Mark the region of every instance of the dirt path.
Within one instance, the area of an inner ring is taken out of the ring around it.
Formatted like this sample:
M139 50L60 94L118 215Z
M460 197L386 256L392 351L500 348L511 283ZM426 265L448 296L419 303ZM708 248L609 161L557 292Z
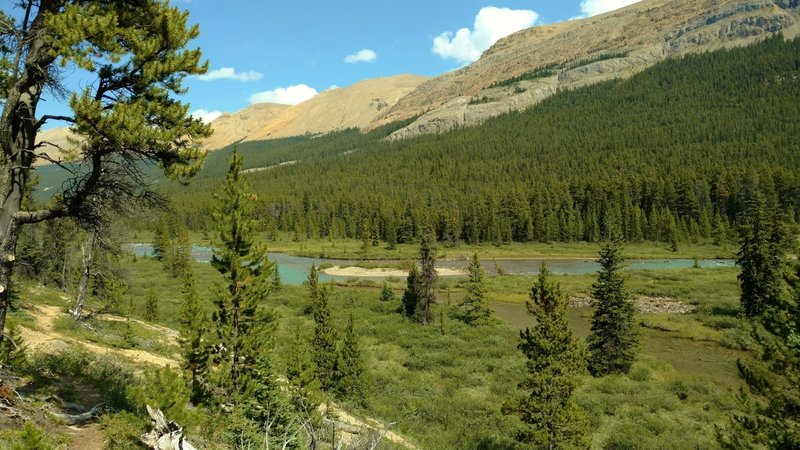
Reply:
M178 367L178 361L141 350L129 349L115 349L89 342L81 341L65 335L55 330L55 322L59 317L66 316L59 307L47 305L31 305L25 308L35 319L36 329L27 328L23 323L20 328L20 332L24 341L30 350L37 350L47 353L57 352L66 348L68 343L76 344L96 354L121 356L138 364L146 364L159 366Z
M360 428L374 429L381 433L385 432L384 438L394 443L405 447L412 450L418 450L417 447L398 434L386 429L384 425L374 419L368 418L361 419L353 415L342 409L336 405L337 404L332 403L328 405L329 411L336 417L338 421L348 425Z

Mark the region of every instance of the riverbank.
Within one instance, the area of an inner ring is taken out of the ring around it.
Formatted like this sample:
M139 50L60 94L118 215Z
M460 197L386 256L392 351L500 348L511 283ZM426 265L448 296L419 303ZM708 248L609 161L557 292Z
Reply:
M384 278L392 277L403 278L407 276L409 272L408 270L385 268L365 268L352 266L346 267L336 266L322 269L321 272L328 275L345 277ZM437 268L436 271L439 276L466 276L468 271L461 269L441 268Z

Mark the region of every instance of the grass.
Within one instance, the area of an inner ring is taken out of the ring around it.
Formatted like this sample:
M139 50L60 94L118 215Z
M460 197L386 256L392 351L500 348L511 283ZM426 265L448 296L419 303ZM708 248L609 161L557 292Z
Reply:
M463 278L441 279L437 314L443 312L444 322L426 328L411 322L397 312L405 279L390 280L397 299L389 304L379 301L382 282L351 280L333 286L330 298L336 328L343 331L348 315L353 314L368 369L370 389L365 405L344 404L352 412L386 422L397 422L393 429L422 448L514 448L511 441L516 419L501 414L501 405L515 392L524 372L524 360L517 348L518 326L502 322L478 328L469 327L454 318L454 308L463 295ZM596 379L585 376L576 398L586 410L591 424L592 448L714 448L714 426L724 427L737 405L730 389L737 387L735 360L743 354L723 347L739 348L726 342L740 326L737 318L738 294L735 269L631 271L628 285L633 294L670 297L696 304L699 312L688 315L640 315L644 337L642 354L629 375ZM122 302L109 308L124 314L132 304L133 317L141 319L147 290L154 289L159 298L159 323L176 329L181 299L181 281L170 277L154 259L124 257L124 266L132 283ZM309 340L314 328L310 317L304 313L308 300L305 286L285 286L264 301L278 314L274 333L276 370L285 368L289 339L298 328ZM489 296L494 301L511 301L522 326L529 322L523 306L534 276L488 277ZM74 337L120 347L120 323L94 322L95 331L60 322L57 326ZM213 295L222 279L208 264L195 264L200 293L211 311ZM594 275L555 276L567 294L587 295L591 291ZM26 301L65 305L59 292L37 287ZM586 336L590 309L572 309L570 319L577 336ZM169 355L167 349L146 346L147 328L134 326L139 347ZM122 416L108 420L110 428L121 430L129 418ZM581 246L559 246L578 252ZM90 307L101 307L90 298Z
M178 346L168 341L163 333L152 329L136 321L124 321L102 320L95 318L90 318L81 322L77 322L70 317L64 316L55 320L55 330L73 338L96 343L112 348L125 349L133 348L168 357L172 357L177 354L179 350Z
M502 259L566 259L577 258L595 260L600 244L583 242L567 243L515 243L496 246L488 243L476 245L461 243L449 248L445 243L439 243L438 259L459 260L466 260L474 253L485 259L495 258ZM275 241L264 240L270 251L298 256L319 257L334 259L362 259L361 241L353 239L339 239L330 241L326 239L310 239L294 243L287 235ZM627 257L633 259L691 259L696 257L702 259L726 259L735 257L735 249L733 245L715 246L709 242L681 244L677 252L672 252L666 243L650 242L626 243L625 250ZM419 244L397 244L394 250L387 249L385 243L369 248L366 260L400 260L419 259ZM197 243L208 245L209 241L196 234L193 237Z

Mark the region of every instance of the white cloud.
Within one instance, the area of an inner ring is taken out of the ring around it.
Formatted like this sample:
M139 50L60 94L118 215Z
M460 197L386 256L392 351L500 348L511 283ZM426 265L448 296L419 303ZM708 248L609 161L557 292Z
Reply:
M378 57L375 51L368 49L364 49L352 54L347 56L343 59L347 63L370 62L374 61Z
M213 111L209 111L205 109L197 109L189 114L195 118L199 118L205 123L209 123L224 114L220 111L215 110Z
M513 10L506 8L491 7L483 7L477 14L472 30L463 27L456 32L444 32L434 39L432 51L444 59L452 59L462 63L469 63L478 59L484 51L500 39L520 30L533 26L540 16L535 11L527 10Z
M583 0L580 5L581 11L585 17L588 17L612 11L638 2L640 0Z
M253 71L249 71L241 73L237 73L233 67L224 67L219 69L213 70L205 74L196 76L199 80L208 81L221 80L219 79L230 80L237 80L243 82L255 81L260 80L263 76L261 73Z
M251 104L258 103L273 103L293 105L303 102L312 98L318 93L316 89L310 87L304 84L300 84L291 86L285 88L281 87L271 90L261 92L251 95L248 100Z

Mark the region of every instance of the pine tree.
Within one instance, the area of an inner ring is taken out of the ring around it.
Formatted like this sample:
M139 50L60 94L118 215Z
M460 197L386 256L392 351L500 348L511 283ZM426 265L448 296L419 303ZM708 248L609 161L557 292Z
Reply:
M268 331L272 317L258 305L266 299L268 292L268 278L272 271L272 265L267 258L265 249L252 243L254 237L252 211L255 196L251 195L241 172L242 158L234 148L222 195L218 196L218 205L215 213L220 241L217 245L211 260L212 266L224 276L226 287L218 293L216 303L217 308L212 317L218 341L214 362L218 365L218 385L235 404L248 397L252 390L269 381L261 379L270 363L259 359L269 354L270 341Z
M589 351L589 370L595 377L618 373L627 373L635 358L639 341L636 327L634 305L625 287L625 280L621 272L625 264L620 241L611 239L601 250L598 262L601 266L597 281L593 284L593 296L596 308L591 321L591 332L587 340Z
M313 318L316 313L316 309L319 303L320 297L320 288L318 278L318 271L313 262L308 276L309 290L309 303L306 312L311 314Z
M294 331L288 354L286 373L289 382L291 399L294 406L299 413L313 413L321 403L321 384L316 375L316 369L313 360L312 350L308 343L301 333L301 328L297 327Z
M587 424L584 412L575 402L573 394L578 385L580 375L585 369L585 351L572 334L566 315L568 303L559 286L550 281L547 267L542 263L537 284L533 285L527 305L529 313L534 316L536 323L533 329L529 328L522 332L519 347L527 358L527 377L519 386L521 394L506 403L503 409L506 414L516 414L522 421L516 437L519 442L535 448L549 449L560 448L584 448L588 447Z
M282 290L282 281L279 270L278 263L274 263L274 267L271 280L271 287L272 291L276 292Z
M487 289L484 278L485 272L478 258L477 253L473 253L468 270L469 272L469 278L465 286L467 293L461 303L462 315L465 322L469 324L475 324L487 321L491 316L492 312L486 297L487 293Z
M371 225L369 220L365 218L362 222L361 229L361 237L362 241L360 250L362 259L366 259L368 254L369 249L372 243L371 230Z
M337 337L336 332L333 326L330 308L328 301L328 289L323 289L318 292L318 300L317 305L314 310L314 319L315 325L314 336L312 340L312 345L316 374L324 390L330 390L335 387L338 375L337 348Z
M402 298L403 308L403 312L409 317L414 318L417 310L417 307L420 301L421 293L421 276L418 268L416 264L413 264L407 278L407 286Z
M339 376L337 384L337 391L342 397L347 398L363 403L365 399L366 391L366 381L365 376L366 368L358 341L358 337L354 330L353 314L350 314L347 327L345 333L339 358L338 368Z
M757 345L756 358L739 359L737 364L741 375L747 383L751 393L759 397L752 397L744 391L740 394L742 412L734 415L731 430L718 433L720 442L727 448L766 448L795 449L800 448L800 364L800 289L800 265L795 261L784 282L784 290L777 297L767 297L760 314L750 320L751 334Z
M191 393L189 399L196 406L208 398L208 387L206 381L209 358L209 349L204 340L205 335L208 330L208 320L197 293L193 271L188 270L184 278L183 295L183 301L180 320L181 325L180 338L183 360L183 369L187 375L186 380Z
M436 239L432 228L428 225L422 237L420 248L420 260L421 265L420 280L421 291L415 313L418 320L424 325L434 322L433 306L436 302L436 292L438 276L435 269L436 247Z
M739 229L741 247L737 255L737 265L742 268L738 278L741 289L741 302L745 315L749 318L754 318L760 315L768 304L774 304L781 293L781 272L784 256L788 242L787 231L778 219L773 209L768 207L762 196L756 196L749 200L742 217Z
M149 322L156 323L159 319L159 308L158 301L152 284L148 289L146 296L145 303L144 319Z

